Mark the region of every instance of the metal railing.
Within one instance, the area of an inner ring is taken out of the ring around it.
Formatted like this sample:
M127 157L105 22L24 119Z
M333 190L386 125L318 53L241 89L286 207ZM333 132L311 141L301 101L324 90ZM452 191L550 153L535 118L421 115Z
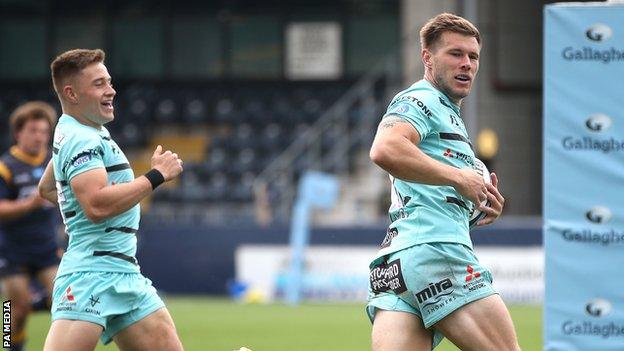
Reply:
M388 92L395 92L400 81L397 55L391 54L376 65L327 110L319 118L314 124L300 135L258 175L254 183L254 191L257 221L261 224L287 222L290 217L290 211L296 194L299 175L305 170L317 170L346 176L349 172L350 156L352 148L368 148L375 132L375 126L389 97Z

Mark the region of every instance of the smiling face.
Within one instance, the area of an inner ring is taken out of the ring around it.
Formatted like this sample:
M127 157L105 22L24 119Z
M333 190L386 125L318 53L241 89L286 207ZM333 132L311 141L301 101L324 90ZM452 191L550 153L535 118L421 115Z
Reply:
M479 56L481 47L475 37L449 31L445 31L440 37L438 41L429 48L422 49L422 59L425 66L425 79L432 83L441 91L449 97L455 104L460 105L462 100L470 93L473 81L476 76L479 66Z
M72 102L79 115L74 117L80 117L87 120L90 124L100 126L112 121L114 117L113 99L116 93L112 86L111 76L109 74L105 65L101 63L95 63L86 67L72 79L72 85L74 96Z

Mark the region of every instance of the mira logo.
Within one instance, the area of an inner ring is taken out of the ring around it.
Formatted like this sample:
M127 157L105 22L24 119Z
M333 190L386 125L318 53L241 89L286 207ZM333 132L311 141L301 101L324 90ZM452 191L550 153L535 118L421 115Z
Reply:
M590 131L597 132L603 132L609 129L612 123L612 121L610 117L606 115L602 114L593 114L586 120L585 125Z
M585 33L586 37L590 40L596 42L602 42L610 38L613 34L612 29L608 26L604 24L600 23L596 23L587 29Z
M585 308L585 312L589 315L595 317L604 317L610 314L612 310L612 306L610 302L605 299L597 298L590 301L586 304Z
M433 304L438 303L443 296L446 296L452 293L455 290L450 288L453 286L451 280L447 278L435 283L430 283L428 287L416 293L415 296L419 303L424 303L423 302L435 297L435 300L422 306L424 307ZM450 291L446 291L450 289Z
M591 209L587 211L585 215L586 219L593 223L599 224L603 224L608 222L612 218L612 213L609 208L602 206L596 206Z

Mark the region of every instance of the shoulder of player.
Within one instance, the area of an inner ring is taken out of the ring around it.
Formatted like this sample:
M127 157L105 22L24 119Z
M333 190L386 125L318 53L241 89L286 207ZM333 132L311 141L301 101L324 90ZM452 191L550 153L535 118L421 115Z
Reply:
M10 170L13 168L18 166L18 165L21 161L16 158L11 152L12 151L8 150L1 155L0 156L0 167L4 167Z
M429 118L433 118L438 114L442 112L444 107L440 104L438 95L434 90L423 87L416 87L412 86L396 95L393 99L390 105L391 106L401 103L409 103L416 109L420 111Z
M0 162L5 162L3 163L9 162L13 158L8 150L6 151L0 155Z
M61 159L76 157L74 154L92 150L94 152L103 147L102 143L103 139L97 132L91 128L72 127L68 128L57 127L54 134L53 147L53 153Z

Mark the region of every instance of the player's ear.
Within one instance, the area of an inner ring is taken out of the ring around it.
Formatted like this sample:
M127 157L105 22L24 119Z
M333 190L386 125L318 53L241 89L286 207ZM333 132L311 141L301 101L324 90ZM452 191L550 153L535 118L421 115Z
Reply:
M69 84L63 87L62 93L65 98L65 99L73 104L77 104L78 102L78 98L73 86Z
M426 68L431 68L432 66L431 57L432 59L432 53L427 49L423 49L421 52L421 56L423 64Z

